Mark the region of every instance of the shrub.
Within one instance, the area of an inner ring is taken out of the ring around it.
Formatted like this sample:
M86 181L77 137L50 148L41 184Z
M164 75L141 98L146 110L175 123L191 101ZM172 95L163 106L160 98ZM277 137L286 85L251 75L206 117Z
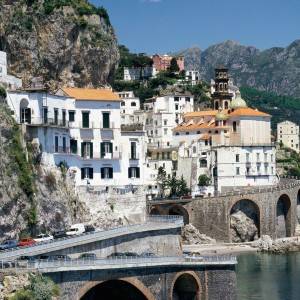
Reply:
M205 175L200 175L198 178L198 186L209 186L210 184L210 179L207 175L203 174Z
M7 94L6 95L6 91L4 87L0 86L0 98L6 98Z
M11 300L32 300L33 298L33 296L32 291L24 289L18 291L14 294L15 295L9 298Z
M56 188L56 184L57 184L55 175L50 171L44 176L45 183L49 190L52 191Z

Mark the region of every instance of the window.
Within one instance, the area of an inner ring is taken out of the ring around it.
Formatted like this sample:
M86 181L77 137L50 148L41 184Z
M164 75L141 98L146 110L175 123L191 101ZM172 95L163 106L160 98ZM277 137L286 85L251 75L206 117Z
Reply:
M69 122L74 122L75 120L75 111L69 111Z
M93 168L85 167L86 168L81 168L81 177L82 181L84 179L93 179Z
M168 129L166 128L164 128L164 135L167 135L168 131Z
M103 142L100 144L101 152L101 158L111 158L111 155L108 154L111 154L113 151L113 144L110 142Z
M101 168L101 178L104 179L112 179L113 177L113 168L111 167L105 167Z
M197 150L196 146L193 146L193 152L194 154L198 151Z
M190 97L187 97L185 98L186 102L190 102Z
M238 154L236 154L236 162L240 162L240 155Z
M233 132L236 132L237 130L237 124L235 120L233 123Z
M91 127L89 125L89 112L82 112L82 128L87 128Z
M176 132L175 135L178 136L179 134L179 132Z
M179 101L179 97L174 97L174 101L177 102Z
M81 145L81 157L86 158L93 158L93 143L91 142L82 142Z
M201 134L201 131L197 131L197 134Z
M66 150L66 137L63 137L62 141L63 143L63 153L64 153L68 152Z
M57 108L54 108L54 124L57 125L58 125L58 114L59 112Z
M264 166L265 170L265 174L267 175L268 173L268 166L266 165Z
M55 152L58 153L59 151L58 140L58 136L55 136Z
M268 157L267 153L264 153L264 160L267 161L267 155Z
M131 142L131 149L130 158L133 159L137 159L137 147L136 142Z
M149 120L147 118L146 120L146 125L150 124L149 123Z
M189 135L189 132L186 132L186 135Z
M228 109L228 103L229 102L225 101L224 106L225 109Z
M273 162L273 154L271 154L271 162Z
M167 125L167 120L164 120L164 125Z
M43 107L43 123L46 124L48 123L48 107Z
M246 162L250 162L250 154L248 153L246 153Z
M121 106L125 106L125 102L123 100L121 103Z
M77 154L77 140L73 139L71 139L70 142L70 149L71 153L76 154Z
M62 125L65 126L66 126L66 111L64 110L62 110Z
M175 104L175 110L178 110L179 106L178 104Z
M128 178L140 178L140 168L138 167L129 167L128 170Z
M258 162L260 162L260 153L256 153L257 161Z
M200 168L206 168L207 166L207 160L205 159L200 159Z
M167 152L167 159L171 159L171 153L169 152Z
M246 170L246 175L250 175L250 167L247 167Z
M103 128L110 128L110 114L111 113L105 112L102 113L103 121Z
M238 166L236 169L236 175L240 175L240 168Z
M261 170L261 169L260 165L257 165L257 172L260 176Z
M274 174L274 167L271 167L271 174Z

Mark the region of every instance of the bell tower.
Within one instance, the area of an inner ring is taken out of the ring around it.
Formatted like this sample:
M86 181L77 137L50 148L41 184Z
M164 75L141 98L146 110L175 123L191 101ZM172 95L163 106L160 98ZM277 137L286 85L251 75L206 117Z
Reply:
M213 92L212 97L212 105L214 110L223 109L229 109L233 94L229 92L229 78L228 69L222 66L215 69L214 94Z

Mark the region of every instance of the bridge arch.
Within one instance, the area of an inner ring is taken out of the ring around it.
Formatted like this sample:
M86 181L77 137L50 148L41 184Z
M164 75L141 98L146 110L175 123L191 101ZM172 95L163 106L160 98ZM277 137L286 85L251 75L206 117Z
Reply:
M138 300L155 300L155 298L148 288L139 280L136 278L122 278L120 279L114 279L103 281L95 281L89 282L83 286L80 290L78 294L78 299L83 300L87 300L98 299L96 295L101 295L101 298L105 299L116 300L129 300L133 299Z
M290 197L286 194L282 194L279 198L276 205L276 220L275 224L276 228L276 238L290 237L292 235L291 232L292 228L291 207L291 202Z
M166 215L168 214L164 212L163 209L162 210L159 206L155 206L150 209L150 213L148 214L153 215Z
M185 271L183 272L177 273L175 277L172 282L171 287L169 299L172 300L182 300L180 299L189 300L200 300L201 298L201 285L200 280L196 273L192 271Z
M174 205L169 208L168 215L176 215L181 216L183 217L184 225L189 224L189 214L187 210L181 205Z
M261 210L258 204L254 200L248 199L240 199L233 203L229 210L229 224L230 242L247 242L255 240L260 237L261 217Z

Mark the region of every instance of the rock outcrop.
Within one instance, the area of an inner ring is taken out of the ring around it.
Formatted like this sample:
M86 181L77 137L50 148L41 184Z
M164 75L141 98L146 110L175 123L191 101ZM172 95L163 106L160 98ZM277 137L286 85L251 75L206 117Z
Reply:
M25 274L13 275L1 275L0 282L0 299L8 299L17 291L26 287L30 284L30 274L28 273L23 273Z
M195 228L192 224L188 224L186 225L185 225L182 231L182 240L184 244L194 245L195 244L215 244L216 242L216 240L204 234L201 234L197 228Z
M244 242L256 240L258 237L258 229L253 219L248 216L247 215L247 214L242 211L238 211L232 214L231 213L230 224L230 228L232 240L235 243Z
M64 1L48 0L26 1L20 0L16 1L2 0L0 14L0 50L7 52L8 57L9 73L21 78L25 87L31 86L38 83L49 87L53 90L60 86L97 87L104 85L110 80L118 64L119 54L116 37L106 12L103 8L96 8L85 0L72 0Z

